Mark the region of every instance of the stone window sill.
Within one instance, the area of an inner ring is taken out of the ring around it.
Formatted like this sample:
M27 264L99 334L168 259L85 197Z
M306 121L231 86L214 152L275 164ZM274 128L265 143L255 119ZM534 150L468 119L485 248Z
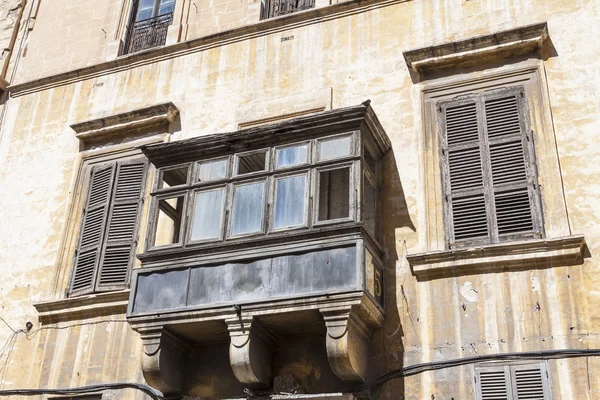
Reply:
M583 235L575 235L565 237L511 242L468 248L429 252L411 255L407 255L407 259L412 269L414 275L418 278L430 278L512 270L520 270L550 267L557 265L573 265L582 263L585 256L586 243Z
M95 294L58 300L47 301L33 304L39 314L39 319L41 325L74 320L102 316L126 313L130 290Z

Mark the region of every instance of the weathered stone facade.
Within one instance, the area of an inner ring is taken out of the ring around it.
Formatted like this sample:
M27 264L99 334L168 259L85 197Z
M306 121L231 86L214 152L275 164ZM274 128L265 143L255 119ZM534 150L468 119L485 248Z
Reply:
M25 6L12 57L0 123L0 273L0 361L0 390L62 388L117 382L144 383L141 339L126 320L129 291L66 298L85 194L86 162L136 153L136 146L165 141L172 142L359 104L368 99L391 141L391 149L383 159L382 228L385 257L385 317L382 327L374 331L369 348L369 383L392 371L418 364L497 354L557 350L600 349L598 308L600 217L599 205L600 147L600 2L591 0L548 1L494 0L355 0L330 4L317 1L314 9L260 21L261 2L178 0L165 46L129 55L119 55L127 34L130 0L96 1L30 0ZM423 253L445 250L439 159L432 103L438 98L457 95L460 87L486 88L523 83L529 92L546 237L535 246L418 256ZM423 371L372 388L373 399L475 399L474 362ZM172 102L180 113L164 131L88 141L79 139L71 126ZM325 334L290 340L279 375L293 374L309 393L322 393L323 385L350 392L333 373L325 357ZM592 355L567 358L559 353L548 361L553 399L600 399L600 357ZM227 344L195 350L189 396L217 396L230 390L219 375L202 375L202 360L212 360L230 377ZM503 39L522 27L545 23L548 29L538 37ZM137 253L144 252L150 201L144 201ZM144 399L148 396L133 389L113 389L105 394L120 399ZM481 37L489 37L464 46L429 47ZM14 3L5 12L12 21ZM151 167L148 182L153 182L155 170Z

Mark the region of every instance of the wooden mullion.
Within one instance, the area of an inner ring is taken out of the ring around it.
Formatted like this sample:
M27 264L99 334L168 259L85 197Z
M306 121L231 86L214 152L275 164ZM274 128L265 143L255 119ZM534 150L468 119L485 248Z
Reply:
M486 208L488 220L488 233L492 243L498 243L498 232L494 195L491 164L490 149L486 120L484 97L480 95L477 99L477 107L478 125L480 137L480 145L484 190L484 194L486 202Z

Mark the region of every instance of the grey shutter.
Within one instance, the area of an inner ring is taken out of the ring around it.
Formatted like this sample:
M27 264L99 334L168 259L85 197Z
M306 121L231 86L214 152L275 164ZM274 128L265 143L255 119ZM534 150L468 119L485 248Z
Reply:
M141 207L146 168L145 162L139 161L130 161L128 162L120 162L117 167L115 188L112 198L112 206L108 221L108 228L97 286L97 290L110 290L124 287L128 283L130 268L134 255L137 236L138 217Z
M485 196L486 183L482 153L484 149L483 134L478 111L479 106L477 102L472 99L465 99L445 103L438 108L439 125L441 129L441 137L440 141L445 203L447 234L451 242L462 241L467 243L482 242L490 242L490 231L488 213Z
M541 203L535 167L535 153L528 121L529 112L523 87L515 87L449 101L441 102L438 107L438 116L440 131L441 166L443 177L445 223L450 246L463 246L542 236Z
M78 245L76 252L70 287L70 294L82 294L93 290L96 272L99 261L108 211L114 172L114 165L110 165L92 169L85 206L83 213L83 218Z
M527 364L525 365L515 365L510 367L513 390L513 395L515 400L550 400L550 388L548 382L545 364Z
M500 366L500 367L480 368L476 370L476 388L477 400L512 400L512 392L510 386L510 374L509 367Z
M535 170L534 150L528 122L528 110L523 87L512 88L484 96L486 134L489 148L489 158L493 188L494 226L498 227L495 233L498 241L514 239L520 237L541 237L541 217L539 195Z

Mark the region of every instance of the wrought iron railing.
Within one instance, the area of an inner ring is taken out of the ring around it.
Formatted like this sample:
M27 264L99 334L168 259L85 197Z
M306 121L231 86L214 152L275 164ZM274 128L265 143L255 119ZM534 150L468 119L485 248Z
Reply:
M314 8L315 0L267 0L266 2L265 13L264 18L271 18L288 14L303 10Z
M169 13L163 15L139 21L134 22L129 35L126 47L126 53L132 53L144 50L150 48L164 45L166 41L168 26L172 24L173 20L173 13Z

